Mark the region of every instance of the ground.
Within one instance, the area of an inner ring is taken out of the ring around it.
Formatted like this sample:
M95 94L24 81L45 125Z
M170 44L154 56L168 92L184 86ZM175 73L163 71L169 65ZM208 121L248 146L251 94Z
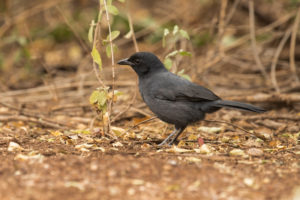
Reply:
M241 131L232 132L228 125L214 127L218 133L206 133L201 135L204 143L197 141L181 143L177 146L158 148L156 143L163 137L149 132L149 126L157 127L150 130L154 132L165 127L165 124L157 120L156 122L149 122L124 137L114 140L95 134L72 132L67 131L63 132L32 127L21 122L15 123L9 123L2 127L0 143L1 147L0 188L1 199L127 199L251 199L282 199L299 198L299 187L294 187L300 184L299 161L299 147L295 146L297 140L295 134L285 135L284 137L272 136L272 141L264 141ZM198 132L199 127L206 127L207 131L211 130L202 123L189 127L181 139L187 141L194 137Z

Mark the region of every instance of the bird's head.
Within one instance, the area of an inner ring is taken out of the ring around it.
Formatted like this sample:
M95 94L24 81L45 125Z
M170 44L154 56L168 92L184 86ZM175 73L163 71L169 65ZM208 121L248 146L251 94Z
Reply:
M119 61L118 62L119 65L128 65L132 67L138 75L140 77L144 76L148 74L154 73L156 72L165 71L166 69L163 64L158 58L158 57L153 54L154 53L146 52L139 52L130 56L129 58L123 59Z

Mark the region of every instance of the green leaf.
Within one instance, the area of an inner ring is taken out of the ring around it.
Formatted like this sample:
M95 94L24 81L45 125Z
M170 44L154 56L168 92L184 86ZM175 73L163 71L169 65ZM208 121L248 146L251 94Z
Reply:
M172 60L169 58L165 58L164 60L164 64L166 69L170 70L172 66Z
M124 38L128 39L131 38L133 33L131 29L124 37Z
M222 39L221 43L226 47L232 46L236 41L236 38L233 36L229 35L225 35Z
M79 134L87 134L85 135L91 134L91 131L89 130L71 130L72 133Z
M124 92L118 90L114 90L114 94L115 96L119 96L124 94Z
M114 15L118 15L119 13L118 9L114 6L112 5L107 5L107 8L108 12Z
M190 40L189 34L187 33L188 32L182 29L179 30L181 31L179 31L181 36L189 40Z
M169 33L169 29L165 28L164 31L163 37L164 35L164 37L168 35Z
M180 70L177 74L179 76L190 81L191 81L191 79L189 75L185 74L184 73L185 70L184 69Z
M102 69L102 62L100 54L95 46L94 46L91 53L92 57L94 61L94 62L98 64L100 72Z
M97 99L98 105L99 106L105 106L107 99L107 92L104 90L100 91L99 90L98 101Z
M93 91L93 92L90 96L89 101L91 105L92 103L92 105L98 102L99 95L99 91L97 90Z
M88 38L89 42L91 42L92 44L93 40L93 35L95 23L93 19L91 22L91 23L88 33Z
M97 104L97 107L98 109L103 111L106 107L107 100L108 98L108 94L106 90L94 90L89 99L90 103L90 104L94 105Z
M112 0L107 0L107 5L112 5Z
M109 44L109 41L105 39L102 41L102 45L104 46Z
M118 37L120 33L120 31L112 31L111 34L111 41L112 41ZM108 42L110 39L109 34L106 39Z
M109 57L110 59L111 55L111 51L112 53L111 48L111 46L109 43L106 47L106 51L107 57ZM117 46L114 44L113 45L112 44L113 48L114 53L117 49Z
M98 14L97 22L101 22L103 12L103 8L102 10L101 8Z
M25 37L21 36L20 37L19 36L17 40L18 42L21 46L25 46L27 43L27 41Z
M126 1L124 0L118 0L119 2L124 3Z
M178 75L182 75L185 71L185 69L183 69L177 72Z
M187 80L191 81L191 77L190 76L186 74L179 75L181 76L181 77Z
M170 53L165 57L169 58L167 57L172 57L178 54L178 50L176 50Z
M169 30L166 28L165 27L163 36L162 41L162 46L165 47L166 40L166 36L169 34Z
M109 59L111 56L111 47L109 43L106 47L106 54Z
M180 55L185 56L192 56L192 54L190 52L186 51L185 51L181 49L179 52Z
M172 32L174 36L178 31L179 29L178 25L175 25L173 29L173 32Z

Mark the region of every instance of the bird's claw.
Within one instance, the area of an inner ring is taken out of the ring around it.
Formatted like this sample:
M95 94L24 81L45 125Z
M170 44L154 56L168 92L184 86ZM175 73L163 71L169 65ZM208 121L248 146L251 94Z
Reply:
M161 147L165 145L170 147L171 146L172 146L174 141L173 140L169 141L169 138L168 138L164 140L159 144L157 145L160 147Z

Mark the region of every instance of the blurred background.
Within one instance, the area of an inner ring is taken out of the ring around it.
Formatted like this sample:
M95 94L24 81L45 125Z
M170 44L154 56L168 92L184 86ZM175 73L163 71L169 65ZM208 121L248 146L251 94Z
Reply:
M172 0L157 1L131 0L124 3L117 1L112 2L119 10L117 15L111 16L110 21L113 30L118 30L121 34L114 42L117 47L115 54L115 60L130 56L135 50L131 37L128 19L128 13L131 17L136 38L140 51L152 51L162 59L175 49L183 49L191 53L191 56L178 56L174 58L173 66L171 70L176 73L183 69L188 78L213 90L219 95L238 100L256 101L260 102L274 100L272 94L290 94L299 91L298 65L300 60L299 31L299 0L265 0L261 1L231 0L226 1L210 0L192 0L188 1ZM89 95L93 89L99 86L92 65L91 51L92 45L88 40L88 32L92 19L96 19L99 9L98 0L49 0L44 1L0 0L0 85L1 97L4 101L18 103L29 108L35 108L38 100L41 104L41 108L52 111L62 103L86 103ZM135 75L128 67L116 67L116 88L125 92L125 96L121 98L121 104L126 104L134 91ZM190 39L182 38L169 38L163 48L162 41L166 27L171 31L176 25L188 33ZM107 85L111 85L111 61L105 54L105 48L100 47L104 69L101 73L101 77ZM103 18L101 24L101 38L106 38L108 31L107 21ZM294 95L291 101L295 101ZM298 106L293 104L294 108Z

